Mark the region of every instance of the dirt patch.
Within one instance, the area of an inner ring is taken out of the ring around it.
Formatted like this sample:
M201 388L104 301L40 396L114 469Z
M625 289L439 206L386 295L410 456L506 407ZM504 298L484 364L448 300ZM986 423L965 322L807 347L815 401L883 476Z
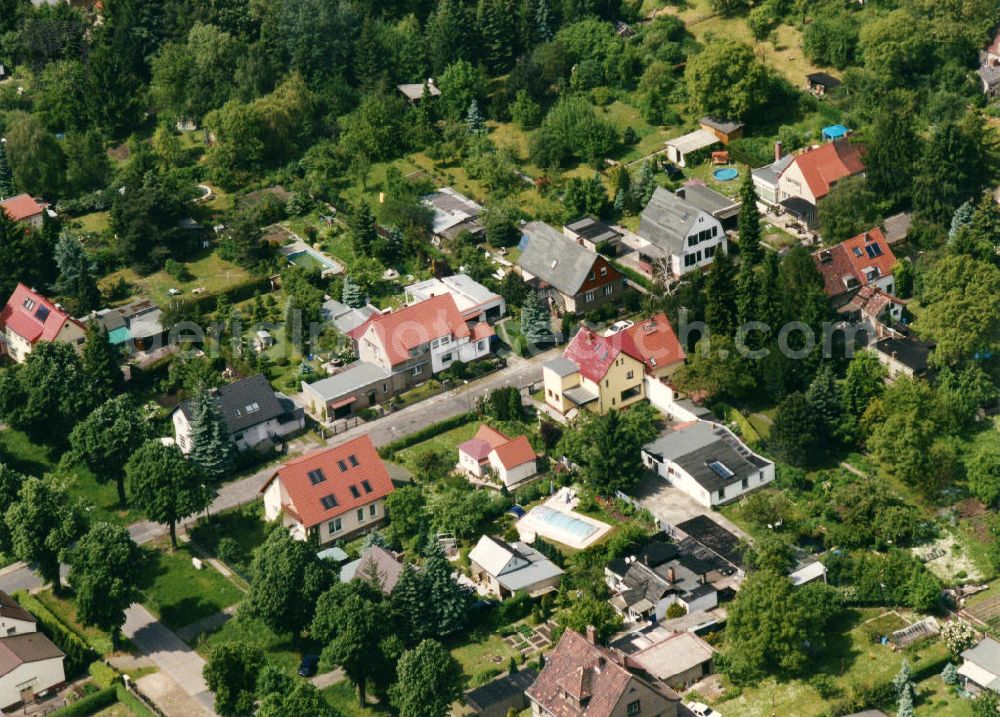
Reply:
M955 504L954 508L957 514L960 519L967 519L976 517L988 513L987 509L981 502L974 498L968 498Z
M926 565L928 569L947 584L952 584L959 580L977 581L984 579L975 563L962 547L957 537L948 532L935 542L920 546L912 549L912 553ZM958 574L965 572L965 578L959 578Z
M122 144L116 147L111 147L107 149L107 154L109 158L118 162L125 162L130 156L130 150L127 144Z
M273 244L281 245L290 240L295 239L295 235L288 229L278 224L274 224L264 228L262 238L266 242Z

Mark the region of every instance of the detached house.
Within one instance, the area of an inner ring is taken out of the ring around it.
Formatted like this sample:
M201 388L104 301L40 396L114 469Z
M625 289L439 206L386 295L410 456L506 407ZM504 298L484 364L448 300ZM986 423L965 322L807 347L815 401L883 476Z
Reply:
M975 646L962 652L962 664L958 669L958 673L962 686L972 693L977 694L985 690L1000 692L1000 643L988 636Z
M833 247L815 252L812 256L818 271L823 276L824 289L834 308L839 310L848 305L863 286L881 290L891 297L894 287L892 270L896 259L880 228L876 227ZM902 302L893 298L892 305L888 309L893 319L898 320L901 315Z
M439 278L433 278L404 287L407 305L417 304L433 297L448 294L453 298L464 320L477 323L483 321L493 323L501 319L506 313L505 299L465 274L458 274Z
M512 439L487 425L482 423L473 438L458 445L459 468L473 479L484 479L491 474L495 475L502 485L508 488L514 487L534 477L537 473L537 456L526 436L522 436Z
M575 409L586 409L603 415L612 410L624 408L645 398L644 383L644 365L630 335L623 332L604 337L584 326L576 334L564 351L562 357L548 361L542 365L546 404L564 414Z
M518 268L525 281L534 288L556 314L569 313L586 313L618 300L628 290L627 279L602 256L589 251L583 246L552 227L541 222L531 222L522 227L521 253L517 261Z
M772 482L775 477L775 468L772 462L754 453L728 429L712 422L698 420L676 426L642 448L642 458L645 465L673 486L681 490L703 505L710 507L730 502L753 490Z
M46 206L38 202L28 194L21 194L0 201L0 207L12 222L26 224L36 229L41 229L46 211Z
M522 542L508 543L494 537L483 535L469 554L471 576L481 591L503 600L519 592L535 597L554 591L560 583L563 572L557 565L530 546Z
M67 342L79 348L84 343L86 330L82 323L69 316L58 304L54 304L37 292L19 283L5 306L0 312L0 355L5 354L16 363L23 363L36 345L40 342Z
M268 447L282 443L288 436L304 429L305 425L304 411L285 395L274 390L262 373L213 390L213 397L225 422L230 439L239 451ZM192 448L192 425L194 401L186 401L175 410L172 416L176 444L187 454Z
M262 487L266 519L273 521L280 520L295 539L304 540L314 536L319 544L326 544L336 540L348 539L376 528L386 520L385 499L394 489L390 476L369 437L365 435L335 447L314 452L283 464Z
M727 252L727 238L721 223L717 218L678 195L661 187L655 190L649 202L641 213L638 234L648 245L639 249L639 260L650 275L654 273L654 267L661 262L665 262L671 273L678 277L695 270L703 269L711 264L716 252Z
M359 359L391 373L402 375L408 385L414 385L430 379L433 375L447 369L456 361L469 362L487 356L490 352L494 328L484 321L475 324L470 328L460 312L454 298L449 294L441 294L390 313L375 316L349 333L357 342Z
M588 638L570 629L565 630L557 646L547 655L544 668L526 694L532 705L532 717L677 717L680 698L672 689L647 673L618 650L597 646L594 628L588 628Z
M7 594L0 590L0 712L12 714L14 710L34 702L37 698L63 686L66 681L64 666L65 655L51 640L38 630L37 620Z
M863 175L866 169L862 161L862 148L843 138L807 150L793 157L778 176L778 203L812 227L816 225L817 219L816 207L819 201L828 194L836 183L850 177Z

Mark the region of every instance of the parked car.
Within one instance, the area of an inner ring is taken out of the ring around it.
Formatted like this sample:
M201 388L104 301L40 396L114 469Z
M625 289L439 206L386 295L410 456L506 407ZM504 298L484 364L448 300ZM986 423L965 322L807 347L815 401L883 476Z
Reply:
M721 715L716 711L703 703L695 702L685 703L684 706L688 708L697 717L721 717Z
M605 336L610 336L618 333L632 327L635 323L629 320L620 320L611 325L605 332Z
M319 656L312 654L307 654L303 656L298 669L298 675L308 678L316 675L318 670Z

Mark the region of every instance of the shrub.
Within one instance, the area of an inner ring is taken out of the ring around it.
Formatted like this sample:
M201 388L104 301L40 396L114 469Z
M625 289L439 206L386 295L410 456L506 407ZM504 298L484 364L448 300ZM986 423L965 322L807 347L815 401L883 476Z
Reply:
M98 658L98 654L79 636L66 625L42 603L35 597L25 593L18 593L14 598L38 620L40 631L44 634L66 654L64 666L67 677L71 679L84 673L92 662Z
M118 702L117 691L114 687L108 687L85 697L65 707L49 713L50 717L86 717L93 715Z
M669 605L666 611L666 617L670 619L678 618L688 614L686 609L681 603L675 602Z
M96 661L90 664L88 670L95 683L102 689L110 687L117 683L120 679L120 674L113 668L101 661Z
M234 565L240 562L242 554L241 549L237 541L233 537L226 536L219 540L216 551L219 559L223 562Z

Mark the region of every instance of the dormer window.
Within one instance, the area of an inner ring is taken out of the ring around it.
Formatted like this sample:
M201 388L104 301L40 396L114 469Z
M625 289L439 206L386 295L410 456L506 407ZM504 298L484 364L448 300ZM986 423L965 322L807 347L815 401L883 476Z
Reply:
M23 303L23 307L27 310L30 311L35 307L36 303L32 298L26 298Z

